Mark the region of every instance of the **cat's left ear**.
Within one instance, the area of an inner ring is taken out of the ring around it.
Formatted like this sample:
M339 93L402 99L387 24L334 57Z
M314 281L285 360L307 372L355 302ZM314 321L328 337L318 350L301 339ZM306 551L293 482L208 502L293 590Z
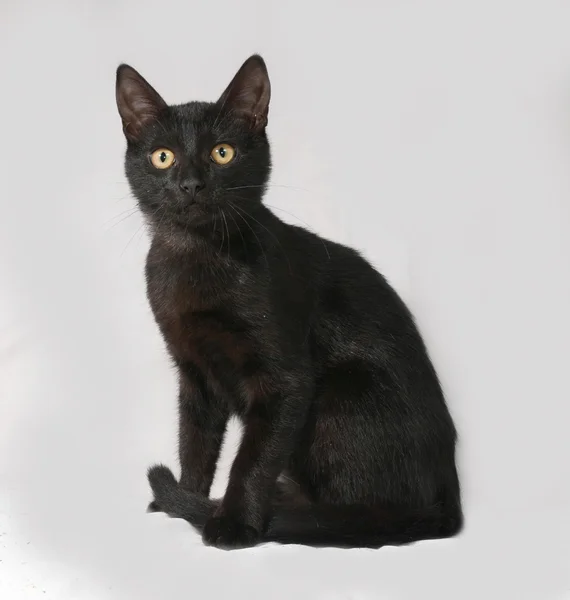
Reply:
M268 111L271 91L269 78L264 60L258 55L254 55L246 60L218 101L221 110L231 112L236 116L249 122L252 128L257 131L264 129L268 121Z
M158 118L161 113L168 106L155 89L134 69L128 65L123 64L118 67L116 77L116 98L118 110L122 120L124 133L127 139L131 141L138 140L144 127Z

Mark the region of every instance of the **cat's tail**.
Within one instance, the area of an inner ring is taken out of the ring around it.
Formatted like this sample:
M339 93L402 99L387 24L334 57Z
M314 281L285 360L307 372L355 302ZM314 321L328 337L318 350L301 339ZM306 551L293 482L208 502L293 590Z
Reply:
M357 506L338 506L309 504L304 506L279 504L272 507L261 541L322 546L365 547L376 548L385 545L400 545L422 540L451 537L460 531L463 521L460 507L456 498L443 498L434 506L415 510ZM150 468L148 476L155 498L156 508L174 517L185 519L198 529L202 528L218 506L219 502L187 491L180 487L173 474L167 467L161 465Z
M163 465L156 465L148 469L148 479L154 495L154 500L149 506L149 512L162 511L172 516L184 519L197 528L202 529L217 507L218 502L203 495L189 492L180 486L170 469Z
M263 537L265 541L302 544L317 546L323 545L376 548L386 545L400 545L428 539L437 539L451 537L459 532L462 526L461 514L451 515L446 514L440 505L414 510L373 508L362 506L341 506L309 505L292 508L281 507L271 516L265 533Z

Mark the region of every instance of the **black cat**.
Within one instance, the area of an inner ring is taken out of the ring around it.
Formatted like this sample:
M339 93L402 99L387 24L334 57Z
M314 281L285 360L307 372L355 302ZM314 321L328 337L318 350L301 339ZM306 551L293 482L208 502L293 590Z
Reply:
M148 470L154 497L151 507L185 519L202 531L203 542L225 548L271 542L373 547L455 535L463 523L455 458L456 433L435 372L410 312L390 285L355 251L280 220L261 203L270 173L270 152L266 132L271 87L263 59L256 55L247 60L216 103L193 102L170 107L133 68L123 64L117 70L117 102L127 140L126 175L153 234L146 269L149 301L179 375L180 483L164 465ZM232 467L226 494L219 502L208 497L227 420L236 413L244 424L243 439Z

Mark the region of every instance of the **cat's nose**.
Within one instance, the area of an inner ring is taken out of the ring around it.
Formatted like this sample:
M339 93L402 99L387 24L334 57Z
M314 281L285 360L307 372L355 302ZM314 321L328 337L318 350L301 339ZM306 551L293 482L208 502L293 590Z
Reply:
M196 177L188 177L180 181L180 189L187 194L193 198L200 191L205 188L204 182L200 179Z

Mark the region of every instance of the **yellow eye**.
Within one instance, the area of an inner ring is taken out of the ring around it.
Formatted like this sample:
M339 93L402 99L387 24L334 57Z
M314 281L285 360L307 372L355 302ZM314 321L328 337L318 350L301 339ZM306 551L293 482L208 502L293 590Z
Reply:
M175 159L174 154L172 151L166 148L159 148L152 153L151 158L151 162L154 167L158 169L166 169L173 165Z
M210 156L217 164L221 165L225 165L232 161L235 156L235 151L233 147L228 144L223 143L215 146L212 150Z

